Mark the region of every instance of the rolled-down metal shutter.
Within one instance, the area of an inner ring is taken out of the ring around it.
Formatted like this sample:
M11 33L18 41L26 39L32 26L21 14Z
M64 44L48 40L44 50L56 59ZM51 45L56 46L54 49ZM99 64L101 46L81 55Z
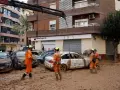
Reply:
M63 51L68 51L81 53L81 40L64 40L63 47Z
M45 51L52 50L54 47L55 49L55 41L42 41L42 46L44 46Z

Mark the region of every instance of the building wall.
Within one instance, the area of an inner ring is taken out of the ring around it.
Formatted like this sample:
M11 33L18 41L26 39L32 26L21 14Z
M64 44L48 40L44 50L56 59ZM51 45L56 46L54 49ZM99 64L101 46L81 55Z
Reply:
M41 20L38 21L40 22L36 23L36 27L38 23L38 29L41 30L49 30L49 22L53 20L56 20L56 27L58 30L59 26L59 19L57 18L49 18Z
M110 12L116 11L115 10L115 0L99 0L100 4L100 10L101 14L100 12L100 18L101 20L105 18L103 17L107 17L105 16Z
M72 0L61 0L59 4L59 9L62 10L67 10L72 9Z
M106 45L105 40L103 40L98 36L94 37L97 39L92 38L92 48L98 49L97 50L100 55L101 54L106 54Z
M13 21L17 23L19 23L19 20L18 19L20 15L19 8L15 8L11 6L4 6L0 5L0 8L2 8L2 13L1 11L0 13L1 13L0 16L1 17L3 18L1 20L3 21L0 23L1 25L0 26L1 32L2 33L0 33L2 37L13 38L19 39L19 36L14 33L13 34L12 27L13 24L8 23L10 22L6 23L4 22L6 22L4 18L11 20L12 23ZM2 42L1 45L6 47L6 49L5 47L6 51L13 49L15 51L19 49L20 45L19 44L15 44L18 42L15 43L14 44L12 39L11 42L7 43L9 42ZM6 28L7 26L7 30ZM8 32L10 33L7 33Z
M41 41L36 41L35 44L35 50L41 50L42 46L42 45Z
M120 55L120 43L118 46L118 52Z
M115 10L120 10L120 1L116 0L115 1Z
M66 22L65 19L61 18L59 18L59 29L68 28L72 28L72 16L67 16L66 18Z
M65 19L61 18L59 18L59 29L68 28L72 28L72 16L67 16L66 18L68 26L67 27ZM72 0L62 0L64 1L60 1L59 4L59 9L63 11L65 10L69 10L73 8L72 5Z
M83 53L85 50L93 48L92 47L92 39L82 39L81 42L81 52Z
M19 46L17 45L6 45L6 51L8 51L12 49L13 51L17 51L19 48Z
M63 40L57 40L56 43L56 47L59 47L61 52L62 50L63 52Z

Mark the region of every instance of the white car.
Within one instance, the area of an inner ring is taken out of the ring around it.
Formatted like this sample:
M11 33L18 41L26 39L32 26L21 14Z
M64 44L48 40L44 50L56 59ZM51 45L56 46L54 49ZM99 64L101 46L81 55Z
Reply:
M60 52L61 56L61 70L64 71L68 70L69 69L81 68L88 67L90 63L89 57L83 57L77 53L73 52ZM53 69L53 61L52 63L53 57L51 56L47 56L45 59L45 63L44 63L46 68L51 69Z

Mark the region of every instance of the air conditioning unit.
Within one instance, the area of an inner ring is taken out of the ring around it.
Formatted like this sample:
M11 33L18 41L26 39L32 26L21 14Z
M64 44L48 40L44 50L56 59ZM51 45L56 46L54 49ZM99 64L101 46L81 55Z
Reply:
M95 19L95 14L90 14L89 17L90 21L91 20Z

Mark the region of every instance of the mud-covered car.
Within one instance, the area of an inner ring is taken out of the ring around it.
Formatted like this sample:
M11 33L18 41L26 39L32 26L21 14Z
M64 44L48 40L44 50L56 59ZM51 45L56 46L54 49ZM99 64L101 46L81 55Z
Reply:
M50 56L54 54L54 50L50 50L48 51L42 52L37 58L40 63L43 64L44 64L45 58L45 57Z
M84 57L78 54L79 53L71 52L60 52L61 56L61 70L64 71L69 70L67 69L72 69L81 68L88 67L90 63L90 61L88 57ZM53 56L47 56L45 59L45 63L44 63L46 68L53 69L53 63L52 59L53 61Z
M10 57L7 52L0 52L0 73L3 72L7 72L11 70L12 70L12 63Z
M16 59L17 63L17 69L20 69L25 68L25 62L24 64L25 60L25 55L26 51L20 51L16 52L16 57L17 61ZM32 65L34 67L38 66L39 64L37 60L37 55L33 54L33 58Z

